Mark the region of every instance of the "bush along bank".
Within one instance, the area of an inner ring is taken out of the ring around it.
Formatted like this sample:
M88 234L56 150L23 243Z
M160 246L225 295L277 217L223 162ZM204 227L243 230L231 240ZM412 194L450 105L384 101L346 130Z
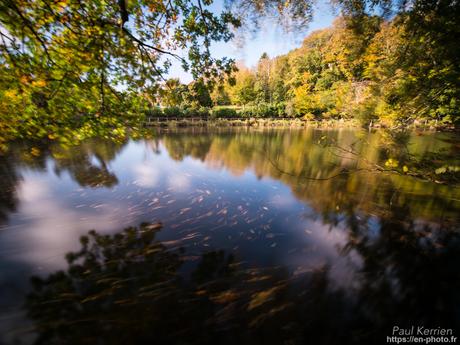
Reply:
M144 112L145 116L145 125L150 126L172 127L179 126L247 126L262 127L266 126L281 127L301 127L305 126L322 127L361 127L366 128L417 129L454 130L455 126L435 121L413 121L409 123L394 123L390 124L376 120L364 121L359 118L352 118L344 116L331 116L328 114L313 117L308 114L304 116L287 116L284 105L276 104L263 104L256 106L248 106L244 107L230 106L217 106L213 108L202 107L192 108L170 107L162 108L158 107L149 109Z

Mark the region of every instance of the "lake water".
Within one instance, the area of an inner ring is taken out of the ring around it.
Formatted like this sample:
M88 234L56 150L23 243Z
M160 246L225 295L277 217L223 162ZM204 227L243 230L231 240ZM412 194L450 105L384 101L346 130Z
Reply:
M420 168L439 163L439 157L452 166L459 166L460 139L453 134L366 132L354 130L266 130L244 129L206 130L197 128L179 131L150 133L144 139L115 143L108 140L92 140L73 147L17 143L0 160L0 344L146 344L288 344L385 343L394 325L452 328L455 335L460 336L460 186L436 183L411 175L413 161L421 162ZM381 170L400 170L408 174Z

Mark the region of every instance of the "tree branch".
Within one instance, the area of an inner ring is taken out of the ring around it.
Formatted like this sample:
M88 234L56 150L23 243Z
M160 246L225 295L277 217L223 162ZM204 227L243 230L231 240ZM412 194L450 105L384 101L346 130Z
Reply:
M53 64L54 64L54 62L50 55L47 47L45 42L34 28L32 24L23 14L19 8L13 2L9 1L8 2L11 7L21 19L26 27L31 31L34 37L38 40L44 51L49 61Z
M177 59L182 62L185 62L185 59L176 54L151 45L144 42L132 34L129 30L124 27L122 27L123 32L128 36L134 41L143 47L151 49L163 54L169 55Z

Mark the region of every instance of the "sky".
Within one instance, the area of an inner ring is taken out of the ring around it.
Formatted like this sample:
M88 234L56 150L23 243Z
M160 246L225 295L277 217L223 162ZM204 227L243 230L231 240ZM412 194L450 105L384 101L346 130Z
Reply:
M271 57L285 54L291 50L300 46L304 38L312 31L327 27L331 25L335 17L330 5L323 1L319 1L315 7L313 20L305 31L301 32L284 32L274 20L265 20L262 25L261 29L253 36L247 38L245 43L242 47L231 41L226 43L222 42L214 43L211 47L211 52L214 57L228 57L244 63L247 67L254 67L264 51ZM192 81L192 76L188 73L182 70L179 62L173 61L168 77L174 78L178 78L184 83L188 83ZM217 0L211 7L212 10L218 12L222 9L223 0Z

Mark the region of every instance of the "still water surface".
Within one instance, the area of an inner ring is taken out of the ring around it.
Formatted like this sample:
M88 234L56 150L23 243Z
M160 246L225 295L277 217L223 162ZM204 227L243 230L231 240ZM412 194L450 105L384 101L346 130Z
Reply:
M384 343L394 325L406 326L449 327L460 333L460 188L455 185L443 185L406 175L376 171L376 166L404 165L440 154L452 164L459 165L460 141L452 134L364 132L348 130L194 130L154 133L143 139L117 143L96 139L74 147L16 144L0 161L0 344L143 344L289 344Z

